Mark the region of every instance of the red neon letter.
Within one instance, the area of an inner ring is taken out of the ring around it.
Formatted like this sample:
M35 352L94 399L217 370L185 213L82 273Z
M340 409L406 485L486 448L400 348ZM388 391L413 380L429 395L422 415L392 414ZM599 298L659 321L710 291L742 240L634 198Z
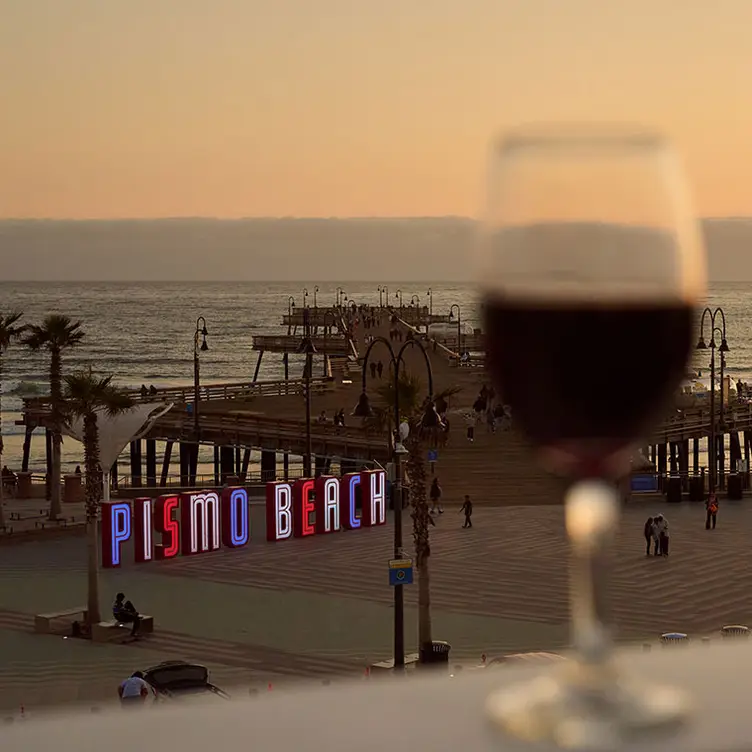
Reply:
M161 543L155 546L155 559L160 560L174 558L179 552L179 523L173 516L179 505L179 497L175 495L165 495L159 497L156 502L155 515L155 530L161 534Z
M315 528L310 519L310 514L315 511L314 501L311 497L314 490L314 479L302 479L295 482L293 489L293 533L294 537L306 537L315 533Z

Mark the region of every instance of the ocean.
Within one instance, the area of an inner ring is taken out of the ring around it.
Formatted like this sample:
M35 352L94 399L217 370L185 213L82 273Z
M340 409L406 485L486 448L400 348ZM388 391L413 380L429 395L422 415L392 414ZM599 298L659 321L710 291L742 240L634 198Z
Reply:
M64 354L64 369L69 372L91 364L97 372L114 375L117 384L129 387L193 384L193 341L197 316L206 318L209 350L201 356L201 383L251 381L258 355L250 348L253 334L282 334L281 317L288 309L288 297L293 296L298 307L304 304L304 288L308 290L307 304L314 305L314 284L229 282L225 283L30 283L0 283L0 313L23 310L25 322L36 323L49 313L61 313L81 322L86 335L82 345ZM2 397L2 428L5 444L4 463L13 469L20 469L24 428L15 424L22 404L20 395L48 392L48 358L13 345L3 356ZM726 314L728 345L727 372L734 380L752 381L752 294L747 283L718 283L711 286L707 305L722 306ZM466 327L479 326L477 293L470 284L414 283L386 283L392 304L399 304L398 290L406 306L415 295L424 306L428 304L427 290L432 289L433 313L448 313L451 304L459 304ZM315 301L321 306L334 304L338 286L356 303L379 304L378 283L319 283ZM589 343L584 331L582 379L598 379L598 342ZM258 379L271 380L284 378L281 355L264 354ZM81 444L66 438L63 448L63 469L68 472L83 460ZM33 437L30 464L32 472L45 472L44 439L40 432ZM631 371L645 367L638 352L625 354L625 367ZM211 473L212 454L208 447L200 456L200 473ZM694 365L706 375L708 351L695 353ZM302 356L291 356L291 373L302 371Z

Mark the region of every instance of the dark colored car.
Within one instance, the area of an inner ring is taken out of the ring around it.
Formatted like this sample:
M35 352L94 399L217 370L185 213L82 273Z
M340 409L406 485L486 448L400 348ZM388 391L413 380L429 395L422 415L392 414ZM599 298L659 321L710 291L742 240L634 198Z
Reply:
M157 700L182 700L188 697L200 697L204 698L210 695L227 700L229 695L209 682L209 673L207 667L197 664L193 664L182 661L166 661L143 671L144 679L153 689Z

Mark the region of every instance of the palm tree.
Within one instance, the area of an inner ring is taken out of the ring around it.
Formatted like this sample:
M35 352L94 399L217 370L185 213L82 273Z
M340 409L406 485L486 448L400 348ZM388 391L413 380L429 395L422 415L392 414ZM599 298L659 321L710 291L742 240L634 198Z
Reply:
M413 526L413 538L418 578L418 640L421 657L432 650L432 627L429 559L431 554L429 530L432 522L426 492L426 444L435 445L438 437L423 428L423 419L428 401L420 397L423 392L420 380L408 372L400 375L397 387L399 399L400 412L410 429L405 445L408 452L406 469ZM384 431L392 428L395 391L394 381L390 381L379 388L376 392L385 405L372 407L373 415L366 420L374 430ZM454 387L433 395L434 403L440 402L446 404L449 397L459 392L460 388Z
M22 316L22 312L12 312L4 316L0 315L0 467L2 467L2 456L4 448L2 432L2 406L1 402L2 392L2 357L5 352L13 341L18 338L23 330L23 326L16 326ZM5 522L3 506L3 483L0 481L0 528L5 527Z
M130 397L112 385L112 376L98 377L89 369L66 376L62 412L67 422L77 417L83 420L83 434L85 477L85 507L87 526L87 569L88 573L87 618L89 626L100 622L99 597L99 584L98 531L100 504L102 496L102 475L99 456L100 452L98 420L98 412L113 416L129 410L133 405Z
M23 344L33 351L48 350L50 354L50 369L49 373L52 440L51 476L49 480L50 496L49 518L54 520L60 516L62 495L61 482L61 453L63 417L62 374L62 352L78 345L85 335L80 322L74 322L66 315L52 314L45 317L41 325L28 325L22 340Z

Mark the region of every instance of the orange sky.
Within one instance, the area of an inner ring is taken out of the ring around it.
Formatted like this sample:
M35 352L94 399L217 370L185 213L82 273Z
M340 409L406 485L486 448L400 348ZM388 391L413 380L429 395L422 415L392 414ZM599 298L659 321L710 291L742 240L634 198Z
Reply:
M751 215L748 185L752 184L752 108L749 95L751 0L639 0L428 0L422 3L389 0L201 0L1 0L0 54L3 113L0 128L0 217L313 216L478 214L489 140L499 130L522 121L573 119L634 120L658 125L674 137L685 154L700 214L716 216Z

